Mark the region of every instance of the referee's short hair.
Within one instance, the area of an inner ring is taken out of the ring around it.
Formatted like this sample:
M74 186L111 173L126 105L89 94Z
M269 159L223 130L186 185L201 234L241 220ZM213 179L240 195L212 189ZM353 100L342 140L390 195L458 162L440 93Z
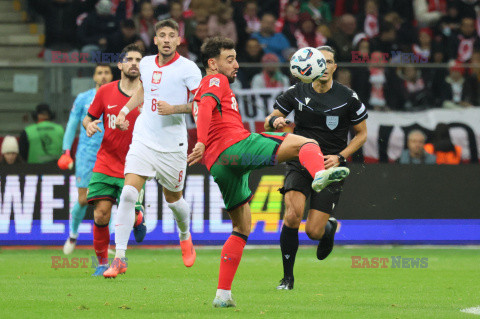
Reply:
M335 64L336 62L336 53L335 48L334 50L331 46L325 45L321 46L320 46L315 49L320 50L322 50L330 52L333 54L334 62Z

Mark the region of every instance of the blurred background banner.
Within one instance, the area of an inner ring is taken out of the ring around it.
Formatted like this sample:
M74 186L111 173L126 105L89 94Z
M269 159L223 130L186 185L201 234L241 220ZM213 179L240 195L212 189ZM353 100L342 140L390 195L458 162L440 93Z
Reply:
M334 213L340 222L336 243L344 244L480 244L480 217L474 207L479 207L480 169L477 165L464 165L458 166L369 164L365 165L351 164L352 173L344 186L344 193ZM68 234L69 209L77 199L74 175L59 170L53 165L13 165L0 173L0 245L41 245L62 244ZM219 189L203 166L196 166L189 170L186 181L185 197L192 209L192 222L191 229L196 243L207 245L219 244L227 238L231 231L231 223L225 210ZM279 167L252 172L250 183L254 196L251 202L252 220L252 232L248 243L257 244L277 244L279 238L284 210L283 197L277 190L283 185L284 167ZM176 244L178 240L172 212L165 203L159 185L154 181L149 181L146 187L145 202L148 233L143 244ZM92 212L90 208L84 221L79 228L79 244L90 244L92 240ZM304 233L304 221L300 227L300 241L304 244L315 244ZM113 216L117 212L114 205Z

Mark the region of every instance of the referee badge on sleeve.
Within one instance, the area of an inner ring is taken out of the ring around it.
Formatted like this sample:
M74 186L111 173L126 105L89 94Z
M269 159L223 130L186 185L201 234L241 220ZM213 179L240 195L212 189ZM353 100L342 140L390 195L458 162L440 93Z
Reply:
M327 127L331 130L333 130L338 126L339 120L339 116L326 116L326 123Z

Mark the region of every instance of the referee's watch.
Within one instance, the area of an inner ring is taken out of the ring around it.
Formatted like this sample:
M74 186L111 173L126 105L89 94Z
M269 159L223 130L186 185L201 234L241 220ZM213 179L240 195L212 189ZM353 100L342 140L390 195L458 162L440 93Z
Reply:
M340 154L337 154L338 160L339 158L339 163L342 164L342 163L346 163L346 160L344 156Z

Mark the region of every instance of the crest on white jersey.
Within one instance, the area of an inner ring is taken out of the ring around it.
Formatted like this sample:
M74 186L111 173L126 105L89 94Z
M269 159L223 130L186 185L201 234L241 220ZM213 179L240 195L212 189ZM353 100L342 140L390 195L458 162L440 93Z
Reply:
M339 116L327 116L326 119L326 123L327 127L331 130L333 130L338 126L339 120Z
M212 78L211 78L209 83L209 87L215 86L220 87L220 80L218 78L214 77Z
M152 84L160 84L162 75L162 72L160 71L154 71L152 77Z

